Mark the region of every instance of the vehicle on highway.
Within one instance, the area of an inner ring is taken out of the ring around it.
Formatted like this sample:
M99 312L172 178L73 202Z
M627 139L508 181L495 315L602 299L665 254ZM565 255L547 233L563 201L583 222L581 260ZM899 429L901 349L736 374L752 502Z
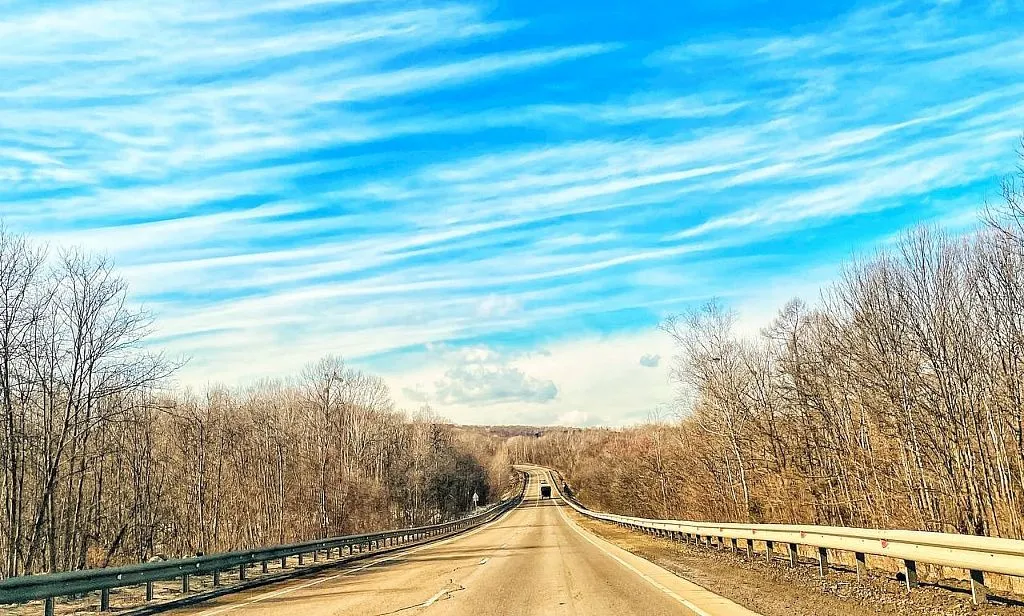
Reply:
M551 498L551 485L542 484L540 489L541 493L541 498Z

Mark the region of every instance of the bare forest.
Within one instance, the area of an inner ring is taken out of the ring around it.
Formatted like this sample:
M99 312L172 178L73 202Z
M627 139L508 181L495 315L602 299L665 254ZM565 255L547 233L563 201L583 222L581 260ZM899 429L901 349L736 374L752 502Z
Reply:
M328 357L307 367L299 377L235 390L214 387L200 393L170 389L168 383L176 365L146 343L152 321L129 301L127 286L106 258L74 251L52 254L18 235L0 230L0 497L3 508L0 521L0 578L31 573L76 569L281 543L451 519L471 508L474 489L486 503L506 487L510 472L501 439L465 432L422 411L413 418L396 410L382 379L347 367L339 358Z
M1024 538L1024 191L1024 170L1004 182L1000 202L985 209L977 232L956 237L933 228L920 228L869 258L853 260L813 306L793 299L755 336L738 334L735 314L717 302L668 319L662 324L678 350L671 377L680 390L680 420L653 423L622 430L560 430L535 438L520 435L508 441L512 458L549 464L562 470L585 503L605 510L657 518L892 527Z

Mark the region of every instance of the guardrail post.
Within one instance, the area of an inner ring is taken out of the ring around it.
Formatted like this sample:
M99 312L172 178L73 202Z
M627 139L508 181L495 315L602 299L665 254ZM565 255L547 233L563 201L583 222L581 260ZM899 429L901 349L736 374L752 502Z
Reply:
M182 576L182 593L187 595L190 591L189 584L189 577L190 577L188 573L184 573Z
M855 553L856 563L856 568L857 580L859 584L861 582L863 577L866 576L867 569L866 562L866 555L861 552Z
M153 600L154 592L153 583L154 582L150 581L146 583L146 601L148 602Z
M827 576L828 570L828 562L827 549L819 546L818 551L818 563L819 575L823 577Z
M247 568L246 564L242 564L240 565L239 566L239 579L243 581L247 579Z
M970 580L971 584L972 600L975 605L979 605L987 603L988 599L988 590L984 583L984 573L979 570L970 570Z
M44 600L44 616L54 616L54 599L51 597L49 597Z
M261 566L261 572L265 574L268 573L268 562L266 561L262 561Z
M313 553L313 562L318 562L319 558L319 550L314 548Z
M105 612L110 611L110 602L109 591L108 587L101 590L100 603L100 611Z
M905 568L904 570L906 587L908 591L918 586L918 576L916 564L916 561L910 560L905 560L904 563Z
M304 565L304 554L300 553L298 555L298 565L300 566Z
M795 543L789 543L789 561L791 567L796 567L798 563L798 545Z
M766 563L771 564L772 559L773 545L773 541L765 541L766 549Z
M753 559L754 555L754 550L753 541L750 539L745 539L745 544L747 556L749 559Z
M737 538L731 538L731 550L733 554L739 553L738 552L738 542Z
M281 569L283 569L287 568L287 557L282 557L280 561Z

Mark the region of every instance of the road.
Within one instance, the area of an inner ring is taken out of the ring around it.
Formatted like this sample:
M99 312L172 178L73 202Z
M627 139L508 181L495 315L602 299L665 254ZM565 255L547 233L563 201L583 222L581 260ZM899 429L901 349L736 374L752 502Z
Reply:
M495 522L453 538L329 570L312 577L229 595L193 607L170 612L178 616L205 616L230 615L277 616L296 613L304 616L371 615L522 615L527 616L612 614L616 616L696 614L702 616L757 615L581 529L570 517L575 514L557 497L541 500L539 486L546 473L531 467L524 503Z

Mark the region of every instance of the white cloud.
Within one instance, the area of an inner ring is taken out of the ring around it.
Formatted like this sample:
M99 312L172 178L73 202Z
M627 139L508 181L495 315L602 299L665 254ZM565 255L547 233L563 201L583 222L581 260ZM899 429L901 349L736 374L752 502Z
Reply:
M457 352L443 348L417 356L415 362L398 370L387 370L384 364L370 363L369 369L382 369L387 380L398 394L399 406L416 409L424 395L439 412L455 421L480 424L499 423L519 423L539 425L620 425L645 421L651 413L673 399L673 391L666 368L644 368L635 359L654 348L661 356L672 355L671 341L663 333L654 329L606 336L575 338L541 345L528 352L504 354L489 347L476 346ZM445 386L448 382L446 374L454 369L456 376L461 375L459 367L467 363L503 367L537 383L551 383L558 393L550 401L524 398L481 404L471 399L439 401L435 389L437 385Z
M505 316L521 309L521 304L515 298L504 295L490 294L481 299L478 310L478 314L484 318Z
M157 312L158 344L196 359L180 376L184 382L241 381L291 372L328 351L359 361L387 353L394 390L411 407L429 399L462 421L620 423L641 419L671 396L664 369L671 352L655 332L634 333L669 311L718 295L740 307L742 328L756 332L795 288L811 300L840 259L924 215L919 202L936 194L955 193L935 217L954 222L982 199L977 186L1009 169L1020 126L1024 45L1006 17L987 23L974 12L899 3L857 10L832 22L796 26L781 34L720 35L671 49L644 66L648 46L545 38L549 23L500 21L476 5L461 2L417 7L352 0L256 0L243 4L200 0L186 5L96 0L71 5L7 2L0 30L0 79L0 213L9 225L60 245L76 244L113 254L141 299ZM525 350L502 354L486 346L452 356L451 344L484 340L513 340ZM515 28L533 29L530 37L503 36ZM860 234L828 228L856 224ZM423 358L409 348L431 347ZM879 213L900 213L897 223Z
M640 365L646 367L650 368L654 368L658 367L661 359L661 356L657 354L646 354L641 356L639 361Z

